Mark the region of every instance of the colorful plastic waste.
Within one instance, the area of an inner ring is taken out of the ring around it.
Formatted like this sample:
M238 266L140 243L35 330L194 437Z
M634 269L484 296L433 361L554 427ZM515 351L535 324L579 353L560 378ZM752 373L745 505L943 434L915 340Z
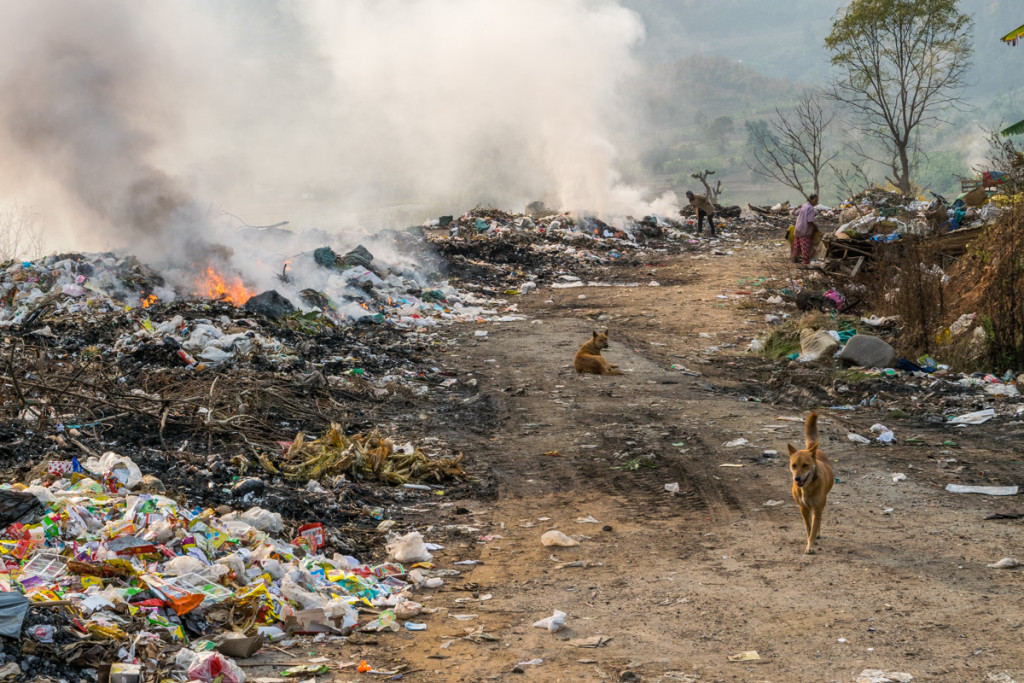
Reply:
M364 628L383 632L400 629L393 607L402 603L403 617L416 615L404 566L396 561L370 567L349 556L321 554L327 543L327 530L319 521L301 525L294 541L277 535L282 529L280 515L256 508L219 517L212 509L188 508L169 497L136 491L143 475L131 459L111 452L85 462L74 471L56 467L37 486L27 513L6 528L0 547L8 572L7 592L0 591L0 634L18 638L29 603L64 601L76 607L75 630L109 644L111 655L130 665L137 656L132 642L143 632L143 642L190 644L190 637L207 632L207 618L218 609L216 622L242 636L281 638L292 627L339 633L358 626L356 603L381 610ZM212 650L203 640L175 657L176 668L193 680L244 683L245 673L224 653ZM55 626L42 626L28 635L42 642L53 642ZM425 552L423 539L417 532L411 539ZM155 644L157 655L166 648ZM230 601L230 611L220 607Z

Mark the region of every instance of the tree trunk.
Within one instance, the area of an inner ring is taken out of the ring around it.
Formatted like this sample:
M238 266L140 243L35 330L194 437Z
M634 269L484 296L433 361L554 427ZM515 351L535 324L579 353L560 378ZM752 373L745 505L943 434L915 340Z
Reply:
M898 146L899 159L900 165L898 179L898 187L903 196L911 196L910 169L910 163L907 151L907 144L901 142Z

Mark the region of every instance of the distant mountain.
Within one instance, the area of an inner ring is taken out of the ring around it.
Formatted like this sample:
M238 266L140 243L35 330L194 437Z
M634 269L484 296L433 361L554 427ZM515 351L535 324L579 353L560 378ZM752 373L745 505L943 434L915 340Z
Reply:
M657 128L684 128L694 125L699 114L704 118L712 119L724 115L736 120L759 113L772 112L777 104L792 100L802 88L792 81L765 76L744 64L718 56L693 56L652 67L649 76L647 99L650 104L650 121Z

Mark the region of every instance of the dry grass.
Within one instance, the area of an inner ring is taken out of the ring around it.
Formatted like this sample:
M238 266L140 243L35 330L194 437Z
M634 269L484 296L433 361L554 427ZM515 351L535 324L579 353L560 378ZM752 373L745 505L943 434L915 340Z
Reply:
M1017 371L1024 368L1024 201L1018 201L984 232L952 273L957 304L950 318L966 313L978 312L978 320L985 330L984 358L990 370L999 371L1012 370Z
M936 334L947 314L944 272L941 267L942 255L930 240L906 234L901 241L883 247L879 252L876 278L869 284L868 297L873 309L888 315L898 315L901 321L900 345L904 352L915 355L934 352L937 344Z

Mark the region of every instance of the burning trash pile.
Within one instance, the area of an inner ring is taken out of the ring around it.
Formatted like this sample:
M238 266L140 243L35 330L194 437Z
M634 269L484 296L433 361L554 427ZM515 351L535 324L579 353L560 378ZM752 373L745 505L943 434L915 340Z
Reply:
M207 264L186 286L169 286L161 275L131 257L119 257L107 254L64 254L51 256L37 262L7 263L0 270L0 327L22 326L45 336L49 321L63 322L75 317L138 309L179 301L211 300L242 308L248 312L295 323L331 326L363 321L407 327L428 327L442 320L474 321L502 316L487 307L493 304L445 285L438 278L438 287L431 287L413 265L405 263L382 268L373 263L374 257L362 244L345 254L337 254L329 245L283 260L282 272L269 278L275 286L260 293L248 287L238 275L227 274Z
M445 258L447 271L454 280L488 283L491 289L516 293L554 282L563 275L570 274L580 278L591 277L602 268L613 265L642 265L653 253L697 251L714 242L694 240L695 220L691 218L682 221L651 215L640 219L626 218L621 226L616 227L592 216L577 216L546 211L541 205L531 205L529 214L517 215L494 209L476 209L459 217L445 216L426 225L429 240ZM741 212L735 206L719 239L737 239L733 231L763 228L776 229L775 223L752 211Z
M354 630L389 631L421 612L413 592L444 583L436 574L457 575L455 570L432 572L428 547L417 532L393 538L388 548L393 560L371 565L329 549L332 540L321 522L288 526L280 513L257 507L225 513L145 491L146 479L132 459L109 452L96 459L51 461L45 474L30 486L4 485L0 492L0 513L6 531L0 545L4 565L0 573L0 675L75 675L94 681L102 672L123 681L160 680L171 675L179 679L244 683L245 674L232 657L249 657L265 644L307 633L346 635ZM413 562L409 570L398 562Z
M135 674L241 682L245 677L232 658L269 642L307 632L346 634L352 629L391 630L418 612L413 591L434 587L456 570L431 568L428 548L417 534L393 538L385 555L384 538L403 518L439 511L472 480L463 456L437 437L398 438L403 431L440 425L480 409L474 384L432 360L453 341L441 332L448 323L484 324L523 319L505 296L590 268L646 261L652 250L695 249L679 223L651 217L619 229L595 219L555 215L531 217L476 210L439 228L395 231L391 238L419 249L432 242L441 258L426 268L397 256L386 266L365 246L339 251L327 245L281 259L258 284L231 272L224 259L197 265L187 278L158 272L133 258L107 254L66 254L0 265L0 415L0 447L8 483L1 485L0 603L3 655L0 672L17 676L29 671L64 678L110 676L130 682ZM395 414L387 407L395 399L408 409Z
M505 319L498 302L439 284L444 290L423 289L417 276L367 266L373 258L366 249L338 254L327 248L308 255L309 273L279 281L285 295L265 296L205 269L197 282L211 282L212 290L172 288L163 277L129 256L70 254L0 266L0 326L4 328L0 381L0 443L7 483L0 486L0 553L0 611L4 616L0 673L94 680L112 664L118 680L131 681L139 665L147 677L173 672L179 679L244 680L229 656L265 639L305 632L345 633L352 627L389 630L418 609L406 599L414 588L438 583L428 569L383 562L384 536L410 510L437 510L471 477L441 439L425 437L416 445L397 438L408 415L390 415L386 401L430 405L442 419L451 399L475 393L451 372L433 366L430 352L446 342L431 327L441 321ZM267 303L288 307L313 279L323 283L321 308L274 313ZM213 643L232 633L254 639ZM351 556L378 559L364 565Z

